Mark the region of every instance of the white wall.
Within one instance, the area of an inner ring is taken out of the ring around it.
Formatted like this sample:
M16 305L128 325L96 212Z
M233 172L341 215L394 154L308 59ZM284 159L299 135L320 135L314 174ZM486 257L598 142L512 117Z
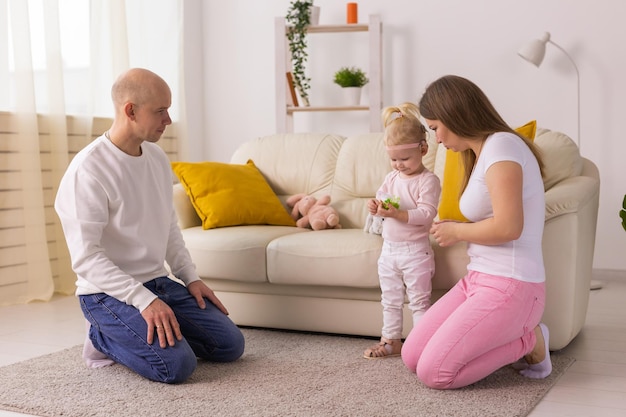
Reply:
M566 133L577 140L576 76L572 65L558 49L549 45L543 65L539 70L515 55L521 45L549 30L553 40L567 50L579 66L581 95L581 153L599 166L602 181L594 268L626 270L626 232L621 228L618 213L626 188L624 184L626 146L621 125L626 109L626 48L622 45L626 37L626 2L619 0L598 0L592 4L583 0L538 0L516 1L494 0L386 0L360 0L359 21L366 21L369 14L379 14L383 22L383 106L397 104L406 100L417 101L427 84L442 75L452 73L467 77L480 85L512 127L536 118L540 126ZM241 142L275 132L274 61L274 17L286 15L290 0L209 0L189 3L202 17L202 28L187 27L187 33L193 33L199 38L186 40L203 46L203 80L186 80L187 86L204 88L204 102L187 103L204 109L203 131L197 128L190 132L191 148L200 150L189 157L193 160L203 159L225 161ZM313 79L312 102L332 100L337 91L330 78L340 65L365 62L366 37L355 38L353 34L348 36L354 45L361 44L354 52L338 34L331 40L312 40L309 75ZM329 114L296 115L296 131L330 131L347 135L364 131L368 125L364 114L335 113ZM334 0L314 0L321 9L320 24L345 23L345 2Z

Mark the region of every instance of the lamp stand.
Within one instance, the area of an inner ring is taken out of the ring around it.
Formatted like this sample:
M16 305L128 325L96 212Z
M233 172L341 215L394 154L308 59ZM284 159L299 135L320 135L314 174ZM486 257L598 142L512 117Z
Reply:
M572 64L575 70L577 79L577 144L580 150L581 141L580 143L580 77L578 68L575 62L572 58L566 51L566 50L551 40L546 41L553 45L557 48L563 52L563 53L569 60Z

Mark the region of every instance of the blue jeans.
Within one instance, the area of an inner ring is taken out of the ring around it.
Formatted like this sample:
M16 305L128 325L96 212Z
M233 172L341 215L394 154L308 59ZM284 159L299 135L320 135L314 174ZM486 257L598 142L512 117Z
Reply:
M188 291L186 287L166 277L160 277L145 283L146 287L172 308L179 323L183 339L171 347L161 348L156 335L152 344L147 344L147 325L138 309L103 293L79 296L81 307L86 318L91 323L89 337L95 348L105 354L116 362L124 365L141 375L151 380L168 383L178 383L187 379L196 368L198 358L218 362L228 362L236 360L243 354L245 342L240 329L224 314L207 299L205 310L199 308L195 299Z

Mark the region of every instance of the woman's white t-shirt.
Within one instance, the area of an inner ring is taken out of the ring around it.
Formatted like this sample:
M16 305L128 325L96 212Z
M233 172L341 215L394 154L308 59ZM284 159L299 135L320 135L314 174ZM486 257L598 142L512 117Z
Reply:
M477 222L493 216L492 205L485 178L488 169L497 162L508 161L516 162L522 167L523 177L523 186L522 190L524 226L521 235L517 240L497 245L485 245L474 243L468 243L468 254L471 259L467 269L494 275L508 277L528 282L545 282L545 274L542 250L542 238L545 219L545 194L543 182L537 160L527 145L514 133L500 132L491 135L486 139L467 186L460 200L460 210L467 219L473 222Z

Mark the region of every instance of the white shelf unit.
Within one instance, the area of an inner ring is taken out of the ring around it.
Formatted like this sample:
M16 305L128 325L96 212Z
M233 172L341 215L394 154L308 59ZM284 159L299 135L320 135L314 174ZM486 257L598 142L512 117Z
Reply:
M368 24L317 25L308 27L307 34L354 32L367 32L369 37L369 66L368 70L369 106L292 106L287 104L287 87L286 74L290 66L290 56L286 34L288 28L284 17L275 17L276 87L276 127L277 133L286 133L293 132L293 114L301 112L326 112L349 111L369 111L370 132L378 132L382 130L381 121L382 99L382 23L379 15L370 15Z

